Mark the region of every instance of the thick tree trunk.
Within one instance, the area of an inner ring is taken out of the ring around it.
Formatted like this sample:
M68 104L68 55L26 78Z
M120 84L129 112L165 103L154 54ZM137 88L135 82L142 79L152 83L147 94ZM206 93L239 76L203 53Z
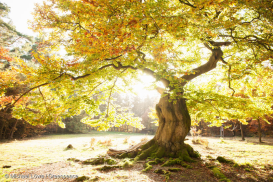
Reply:
M159 120L159 126L156 133L154 138L148 142L142 143L130 148L131 149L119 151L121 150L110 149L107 153L111 156L116 156L121 158L128 157L134 157L136 156L135 160L139 160L145 159L148 157L156 158L169 157L174 157L179 158L184 161L193 161L191 157L199 158L199 154L194 151L188 144L183 144L186 136L190 130L191 122L190 116L187 109L185 99L181 98L173 102L169 102L169 95L166 96L161 98L159 102L156 106L156 110Z
M240 125L241 133L242 141L245 141L243 128L242 125L242 123L240 121Z
M169 102L169 96L166 96L161 98L159 102L156 106L156 110L159 120L159 126L157 130L156 134L154 138L157 144L162 147L166 149L169 152L175 153L180 150L184 143L184 140L186 136L190 130L191 122L190 116L187 109L185 99L179 99L175 102Z

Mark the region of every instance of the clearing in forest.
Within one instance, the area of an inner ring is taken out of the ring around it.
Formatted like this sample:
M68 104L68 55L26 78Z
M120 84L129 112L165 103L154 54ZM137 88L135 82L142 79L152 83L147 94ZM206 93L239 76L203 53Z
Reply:
M176 164L171 166L161 167L164 162L153 165L150 170L143 172L144 166L147 161L139 161L131 167L131 166L120 167L107 170L100 170L104 166L115 166L109 164L105 161L104 163L97 165L83 164L88 159L104 156L109 148L125 149L143 140L153 139L153 135L148 135L111 132L93 132L88 134L58 135L43 136L26 140L16 140L0 144L0 177L1 181L36 181L38 179L12 179L11 175L32 175L32 178L40 176L48 177L45 180L39 179L38 181L77 181L74 179L61 179L53 175L77 175L78 177L85 176L87 181L156 181L218 181L222 180L229 181L273 181L273 139L264 139L265 143L261 144L256 143L257 138L246 138L246 141L239 141L240 138L212 138L199 137L200 142L193 143L190 136L185 142L189 144L201 154L201 160L195 160L198 162L190 163L186 162L184 167ZM220 156L233 161L230 163L222 163L215 159ZM113 159L118 163L123 164L130 159ZM71 149L66 148L69 144L73 145ZM5 174L9 174L9 178L5 178ZM159 174L154 172L164 173L164 169L166 174Z

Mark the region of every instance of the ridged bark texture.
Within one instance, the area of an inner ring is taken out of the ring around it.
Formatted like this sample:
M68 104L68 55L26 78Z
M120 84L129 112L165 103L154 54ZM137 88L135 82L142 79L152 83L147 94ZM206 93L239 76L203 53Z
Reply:
M195 152L191 146L187 144L184 144L184 140L190 129L191 124L191 120L186 105L185 99L181 98L175 101L171 102L169 100L169 95L168 95L161 98L159 102L156 106L156 110L159 120L159 126L156 133L155 137L151 140L147 142L140 143L126 150L119 150L109 149L108 155L113 156L120 158L124 158L128 157L131 158L135 158L135 161L143 160L149 157L154 158L170 157L179 158L180 163L182 161L192 162L195 161L191 159L191 157L196 158L200 157L199 153ZM176 163L178 162L168 161L166 165Z
M191 121L189 113L187 109L185 99L181 98L173 102L169 102L169 95L166 96L161 98L159 102L156 106L156 110L159 120L159 126L158 128L154 139L158 145L164 148L169 152L175 153L180 150L181 150L181 148L184 144L184 140L189 131L190 131Z

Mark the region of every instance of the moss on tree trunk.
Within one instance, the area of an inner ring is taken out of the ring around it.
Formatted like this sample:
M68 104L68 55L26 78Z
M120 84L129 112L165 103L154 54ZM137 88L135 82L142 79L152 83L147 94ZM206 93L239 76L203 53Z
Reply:
M185 99L180 98L174 102L169 102L169 95L161 98L159 102L156 106L156 110L159 120L159 126L156 133L154 138L145 144L142 145L132 151L126 151L118 157L135 157L135 161L145 159L149 157L152 158L158 158L167 157L178 158L182 161L186 161L190 162L194 161L190 158L193 157L198 158L199 154L194 151L190 145L184 143L185 138L189 131L190 130L191 122L190 116L187 109Z

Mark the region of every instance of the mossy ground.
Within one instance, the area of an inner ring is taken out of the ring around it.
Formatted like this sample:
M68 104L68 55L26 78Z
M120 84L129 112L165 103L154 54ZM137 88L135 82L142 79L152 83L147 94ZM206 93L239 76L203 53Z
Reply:
M166 166L161 166L171 158L169 157L163 157L164 161L158 161L158 159L139 160L131 167L132 159L115 159L119 163L111 165L107 164L93 165L85 165L80 162L90 158L101 157L101 154L105 154L109 147L101 145L95 145L92 150L89 145L91 137L95 137L99 140L103 140L104 137L113 138L113 147L121 149L126 149L131 144L130 140L135 140L136 143L146 136L122 133L106 132L94 132L94 134L74 135L63 135L45 136L27 140L15 141L0 144L0 167L10 164L11 168L0 168L0 181L15 181L17 180L5 179L5 174L53 174L67 174L90 177L91 180L98 176L97 181L133 181L137 182L144 181L164 181L166 176L162 174L157 174L153 171L160 169L170 172L169 181L175 182L186 181L192 182L193 181L207 181L216 182L220 180L213 174L213 168L217 167L226 178L232 181L241 181L245 182L252 181L273 181L273 156L272 152L273 148L273 138L272 140L272 146L269 139L267 143L259 144L249 142L243 142L236 140L232 140L224 139L225 143L219 143L219 138L207 138L209 142L209 149L201 145L193 145L190 140L185 141L202 155L201 161L193 158L196 162L191 162L183 161L183 163ZM220 163L215 159L219 156L224 156L225 158L234 160L235 164ZM144 164L149 161L157 161L159 164L152 164L152 169L142 173ZM131 136L127 144L123 144L123 139L129 135ZM63 151L71 143L75 149ZM123 164L128 168L120 167L114 167ZM107 169L103 166L112 166L112 169ZM261 161L263 164L258 163L254 161ZM52 181L58 181L58 179L52 179ZM100 170L104 167L107 170ZM170 170L177 169L177 172ZM147 137L152 138L152 136ZM71 160L66 159L71 158Z

